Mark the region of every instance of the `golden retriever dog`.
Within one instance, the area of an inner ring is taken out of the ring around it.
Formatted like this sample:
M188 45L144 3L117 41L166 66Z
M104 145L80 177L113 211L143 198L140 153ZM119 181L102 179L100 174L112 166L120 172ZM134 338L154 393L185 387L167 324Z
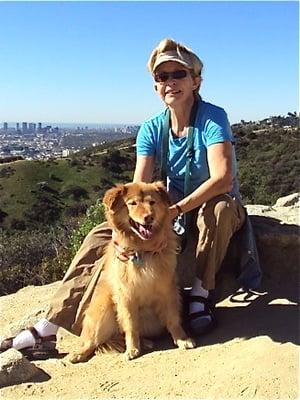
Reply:
M167 328L176 346L183 350L195 347L193 340L188 338L181 325L180 314L180 297L176 282L176 236L173 231L169 211L170 202L164 186L160 181L153 183L131 183L118 185L105 193L103 200L106 210L107 221L113 230L113 240L108 244L103 260L103 268L100 279L84 316L81 337L83 345L79 351L70 355L69 360L74 363L87 360L99 346L106 344L115 339L125 336L126 357L129 361L141 355L141 339L154 337L159 335ZM165 242L166 246L157 252L153 252L161 242Z

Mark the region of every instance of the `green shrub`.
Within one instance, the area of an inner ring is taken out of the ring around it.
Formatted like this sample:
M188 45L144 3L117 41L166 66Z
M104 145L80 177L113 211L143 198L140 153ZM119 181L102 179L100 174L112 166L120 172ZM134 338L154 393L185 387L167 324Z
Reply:
M57 228L49 231L32 230L10 233L0 230L0 295L11 293L27 285L40 285L52 282L59 279L63 276L59 255L67 246L67 237L61 228ZM47 264L49 268L42 268L43 264Z
M92 228L98 224L104 221L104 207L99 199L96 203L88 208L86 215L80 223L79 227L75 228L73 222L69 220L69 226L58 226L43 230L35 229L23 231L9 231L0 230L0 295L12 293L21 288L28 285L43 285L58 280L62 279L72 260L81 245L82 241Z
M98 199L95 204L89 207L86 213L86 216L80 224L80 226L75 230L73 232L70 239L70 250L71 258L73 258L81 245L82 241L92 228L99 224L105 220L104 206L102 202Z

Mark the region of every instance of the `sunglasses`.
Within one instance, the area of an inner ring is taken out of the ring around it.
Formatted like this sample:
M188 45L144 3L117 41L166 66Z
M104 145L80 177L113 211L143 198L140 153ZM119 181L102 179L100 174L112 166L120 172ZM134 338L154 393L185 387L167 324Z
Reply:
M172 72L167 72L155 73L154 76L154 80L157 82L163 83L170 79L182 79L186 77L187 77L188 72L185 70L176 70Z

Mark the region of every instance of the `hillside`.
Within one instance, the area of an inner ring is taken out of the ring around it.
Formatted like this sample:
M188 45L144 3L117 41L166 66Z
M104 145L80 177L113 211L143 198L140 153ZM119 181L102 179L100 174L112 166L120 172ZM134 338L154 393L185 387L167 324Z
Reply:
M70 217L77 217L85 212L88 207L95 202L97 198L102 198L104 191L115 182L131 180L134 166L134 151L132 147L133 139L115 143L111 146L107 145L105 149L101 146L97 147L74 154L72 158L43 161L30 161L22 160L0 165L0 227L7 229L18 229L33 228L38 226L56 223ZM122 151L117 149L123 147Z
M246 126L233 127L233 132L237 140L236 148L239 172L240 190L245 204L259 204L272 205L278 197L284 196L290 193L299 191L299 178L300 174L299 161L299 127L295 128L271 127L263 127L250 124Z
M71 260L84 237L93 226L102 221L101 201L104 192L116 182L126 182L131 180L135 162L134 139L117 142L108 145L91 148L75 154L71 158L45 161L16 161L0 165L0 295L10 293L29 284L38 285L49 283L62 278ZM273 205L276 199L299 191L299 128L290 128L267 126L246 123L233 126L235 137L242 197L245 204L258 204Z
M116 182L124 182L131 180L134 167L135 156L133 147L134 139L129 139L124 141L115 142L110 145L96 147L74 154L72 158L43 161L18 161L0 165L0 227L5 228L20 229L59 222L71 217L79 217L97 198L101 198L105 190ZM270 205L279 197L298 191L300 174L298 158L299 144L299 129L287 130L280 127L276 128L257 129L256 125L232 126L237 140L236 147L239 169L239 177L241 188L241 192L244 202L248 204L263 204Z

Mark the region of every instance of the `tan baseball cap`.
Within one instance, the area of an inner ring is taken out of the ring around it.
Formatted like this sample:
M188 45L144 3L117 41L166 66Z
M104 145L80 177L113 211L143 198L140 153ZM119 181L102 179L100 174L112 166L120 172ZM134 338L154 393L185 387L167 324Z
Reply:
M194 66L192 58L188 53L184 52L180 52L180 53L175 50L169 50L171 51L166 51L159 54L156 59L155 62L152 67L152 71L150 72L154 73L157 67L163 63L170 61L173 61L181 64L187 68L193 70L194 70Z

